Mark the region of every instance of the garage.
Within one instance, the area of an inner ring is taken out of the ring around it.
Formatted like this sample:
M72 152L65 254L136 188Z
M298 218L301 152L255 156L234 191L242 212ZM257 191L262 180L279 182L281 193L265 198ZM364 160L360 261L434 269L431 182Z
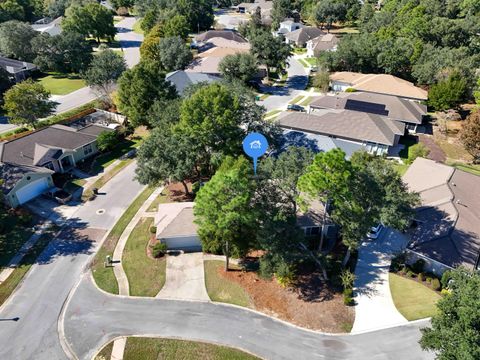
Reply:
M167 244L167 248L172 250L201 251L202 248L200 239L197 235L197 226L194 221L193 207L185 207L179 211L178 204L172 204L174 207L171 212L178 211L175 216L168 224L157 236L159 240ZM165 204L164 208L170 204Z
M40 195L45 192L49 188L49 184L47 178L41 178L36 180L35 180L28 184L17 190L16 193L17 198L20 205L25 203Z

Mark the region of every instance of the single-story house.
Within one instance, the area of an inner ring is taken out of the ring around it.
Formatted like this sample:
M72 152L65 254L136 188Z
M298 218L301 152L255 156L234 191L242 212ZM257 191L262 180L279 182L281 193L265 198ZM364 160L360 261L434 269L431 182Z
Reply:
M327 151L338 147L345 151L348 157L357 150L363 149L369 153L381 155L388 154L398 148L400 138L405 132L405 124L395 121L383 116L348 110L319 110L314 113L287 112L280 115L277 119L278 125L284 130L285 146L295 145L309 147L317 151Z
M256 0L253 2L245 2L241 3L236 6L237 11L241 13L247 13L251 14L255 13L256 9L260 8L262 16L266 16L270 15L271 10L273 7L273 1L263 0Z
M330 82L331 88L335 91L344 91L350 87L359 91L396 96L409 100L420 101L426 101L428 98L428 92L425 90L416 86L410 82L388 74L365 74L353 72L336 72L330 75Z
M445 270L461 266L471 269L480 269L480 177L428 159L417 158L404 175L403 179L410 191L414 191L420 194L421 204L416 210L415 223L416 227L407 248L408 259L412 263L419 259L423 259L426 263L426 270L441 275Z
M36 31L42 33L47 33L52 36L58 35L61 34L62 30L61 26L62 18L63 17L59 17L53 20L49 18L43 18L37 21L33 24L30 26Z
M170 250L178 250L201 251L202 248L200 240L197 234L198 226L194 223L193 202L188 202L184 203L177 203L163 204L156 216L155 221L157 229L157 239L167 244L167 248Z
M194 43L198 45L203 44L208 42L214 38L222 38L226 40L231 42L231 41L239 43L247 43L247 40L242 37L239 33L233 30L209 30L194 37Z
M22 81L29 77L31 73L37 69L36 65L26 62L8 58L0 56L0 67L4 69L9 73L11 78L16 82Z
M279 24L279 28L276 33L276 35L284 35L286 34L302 28L304 25L298 22L294 21L294 19L288 18L283 21Z
M311 27L305 26L289 33L285 34L285 42L288 44L293 44L297 47L305 47L308 41L316 38L324 34L325 34L322 30L316 27Z
M336 51L337 46L339 39L335 34L328 33L326 34L322 34L312 39L307 41L306 45L307 51L307 57L318 57L322 52L327 51Z
M334 96L321 96L314 99L309 106L309 112L314 113L317 111L325 109L340 110L347 110L356 111L379 115L387 117L392 120L400 121L406 124L406 127L409 131L416 132L417 126L422 124L424 118L427 114L427 106L413 101L406 100L400 97L366 92L356 92L352 93L341 93Z
M166 75L165 79L175 86L178 94L182 95L184 90L190 86L194 84L205 82L208 83L216 82L222 79L218 76L199 72L188 72L181 70L177 70Z
M114 131L110 128L94 124L90 124L84 127L76 128L63 125L55 125L43 128L26 135L10 141L0 143L0 164L2 168L3 192L7 194L6 199L10 206L15 207L24 203L38 196L48 190L54 184L50 176L54 173L62 173L68 171L78 163L98 152L96 141L99 134L105 131Z

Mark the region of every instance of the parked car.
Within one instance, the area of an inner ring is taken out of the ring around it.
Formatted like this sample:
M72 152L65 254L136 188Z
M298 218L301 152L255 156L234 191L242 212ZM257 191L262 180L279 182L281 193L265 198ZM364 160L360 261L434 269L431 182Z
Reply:
M304 107L296 104L290 104L287 106L287 110L290 111L304 112L306 111Z
M370 231L367 234L367 238L373 240L377 239L380 235L382 231L384 228L383 224L379 223L377 226L371 227Z
M137 153L137 150L135 149L133 149L129 151L119 158L123 160L132 158L136 157Z

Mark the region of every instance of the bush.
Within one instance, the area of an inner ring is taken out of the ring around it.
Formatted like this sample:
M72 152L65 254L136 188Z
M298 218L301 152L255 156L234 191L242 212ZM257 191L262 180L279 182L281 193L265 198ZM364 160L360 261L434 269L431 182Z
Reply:
M291 286L294 282L296 277L295 271L293 266L284 262L280 262L277 266L275 273L275 277L276 277L278 283L283 287L287 287Z
M418 274L423 272L425 264L425 261L422 259L418 259L411 267L413 272L414 272Z
M419 272L417 277L420 282L424 282L425 280L425 274L423 272Z
M351 288L353 287L353 284L355 279L355 275L351 272L348 270L343 270L340 276L342 284L342 287L343 285L344 289Z
M353 296L353 289L351 288L345 288L343 291L343 293L344 297L348 297L352 298Z
M152 253L153 257L158 258L159 258L165 255L167 250L167 245L166 243L158 242L152 248Z
M155 226L151 226L150 229L150 233L155 234L156 234L157 230L157 227Z
M416 158L421 157L427 157L430 151L423 143L418 143L411 146L408 151L408 158L405 162L408 164L412 164L414 162Z
M329 77L329 73L324 71L320 71L314 76L313 81L312 83L314 87L319 89L320 91L325 93L328 92L329 88L329 81L330 83Z
M427 284L431 284L432 280L432 278L428 276L426 278L426 282Z
M415 275L411 270L407 270L406 275L408 277L414 277Z
M100 151L107 151L112 149L116 145L118 141L117 137L117 133L114 131L103 131L98 135L97 140L97 146Z
M431 286L433 290L437 291L441 290L441 284L439 279L438 278L434 278L431 283Z
M400 253L393 258L391 262L390 271L395 273L401 271L404 266L406 258L406 257L405 253Z
M197 194L201 187L201 183L199 181L192 183L192 192L193 194Z
M443 288L441 291L441 295L443 296L451 294L451 290Z
M259 276L264 279L271 279L274 272L274 266L271 258L268 254L263 256L262 256L259 261Z
M452 271L450 270L446 270L442 275L441 280L441 284L443 288L447 288L448 287L448 283L452 277Z
M352 297L350 297L344 296L344 304L348 306L354 305L354 301Z
M358 91L354 88L347 88L345 91L345 92L350 93L352 93Z

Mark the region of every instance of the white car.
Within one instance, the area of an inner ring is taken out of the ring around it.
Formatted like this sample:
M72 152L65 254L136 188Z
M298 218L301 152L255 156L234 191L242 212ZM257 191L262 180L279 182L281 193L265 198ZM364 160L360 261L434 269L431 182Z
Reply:
M373 240L377 239L380 235L384 227L381 223L376 226L372 227L371 227L370 231L367 234L367 238Z

